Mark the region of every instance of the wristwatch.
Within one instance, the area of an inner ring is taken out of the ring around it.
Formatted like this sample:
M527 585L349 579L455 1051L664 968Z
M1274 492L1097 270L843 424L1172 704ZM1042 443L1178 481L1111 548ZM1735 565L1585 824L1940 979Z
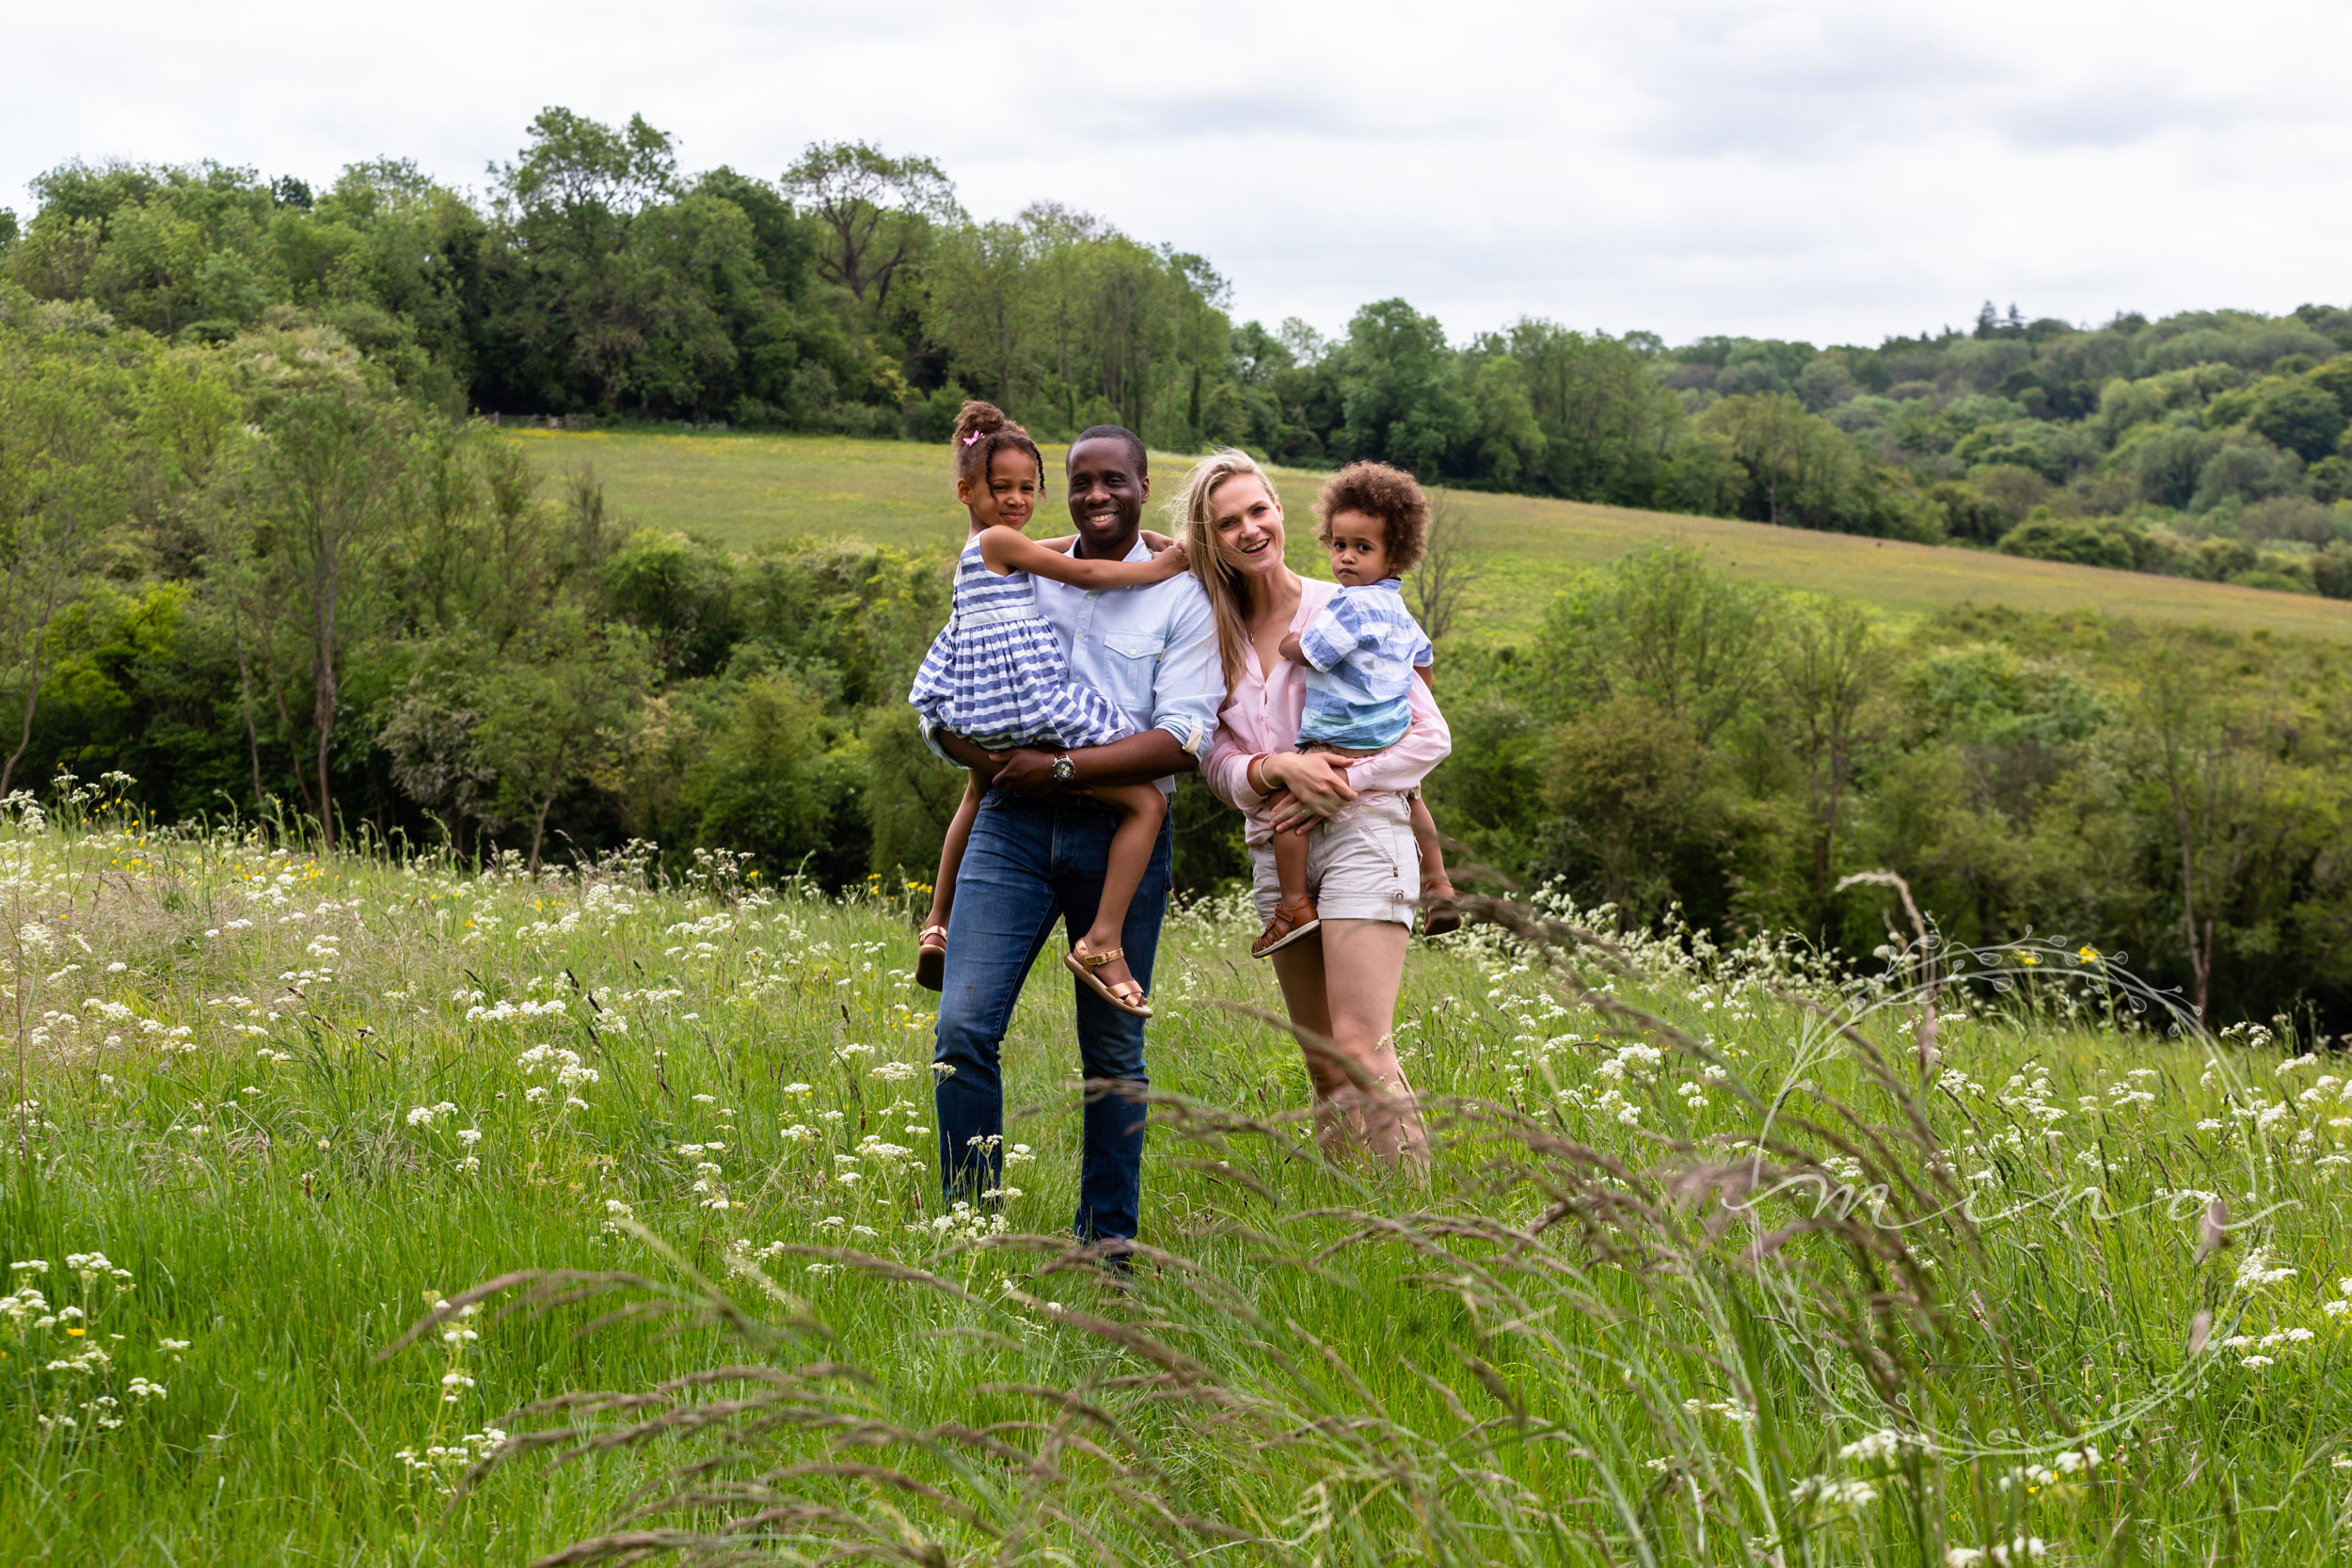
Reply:
M1051 770L1053 779L1058 784L1069 784L1074 780L1075 767L1073 759L1067 752L1054 758Z

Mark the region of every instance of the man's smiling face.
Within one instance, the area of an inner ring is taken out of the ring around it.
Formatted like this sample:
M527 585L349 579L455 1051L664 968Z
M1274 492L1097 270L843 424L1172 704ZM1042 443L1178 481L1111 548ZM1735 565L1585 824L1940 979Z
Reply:
M1098 436L1076 443L1070 450L1067 462L1068 504L1086 556L1122 558L1134 545L1150 485L1133 446L1117 436Z

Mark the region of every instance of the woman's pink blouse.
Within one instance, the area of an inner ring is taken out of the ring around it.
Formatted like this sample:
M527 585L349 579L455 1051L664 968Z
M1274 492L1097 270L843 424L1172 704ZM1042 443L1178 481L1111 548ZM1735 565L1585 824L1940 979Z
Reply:
M1245 644L1242 674L1219 713L1219 724L1202 766L1206 781L1216 795L1244 811L1248 818L1247 840L1255 845L1272 834L1260 796L1249 788L1248 765L1256 754L1295 752L1306 691L1303 667L1281 659L1270 677L1261 670L1254 644ZM1395 745L1357 764L1349 772L1350 783L1361 793L1396 792L1415 787L1451 752L1451 733L1424 681L1415 680L1410 695L1411 721L1406 736ZM1302 596L1289 630L1300 632L1322 611L1337 584L1302 578Z

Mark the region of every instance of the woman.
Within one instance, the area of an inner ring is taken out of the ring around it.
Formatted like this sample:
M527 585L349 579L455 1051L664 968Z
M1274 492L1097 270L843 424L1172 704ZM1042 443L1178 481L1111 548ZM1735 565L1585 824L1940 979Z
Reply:
M1450 733L1422 682L1412 682L1410 727L1403 741L1361 760L1294 750L1306 695L1301 669L1278 653L1285 637L1310 625L1337 585L1302 578L1284 564L1284 515L1270 479L1246 453L1220 451L1197 466L1177 503L1179 530L1215 612L1228 696L1202 771L1213 791L1246 813L1259 916L1265 919L1279 897L1270 841L1276 830L1312 823L1310 876L1322 923L1314 934L1270 956L1294 1025L1329 1042L1330 1051L1306 1053L1317 1101L1318 1141L1328 1152L1354 1142L1388 1161L1419 1165L1427 1160L1425 1130L1393 1051L1393 1017L1421 878L1406 797L1450 751Z

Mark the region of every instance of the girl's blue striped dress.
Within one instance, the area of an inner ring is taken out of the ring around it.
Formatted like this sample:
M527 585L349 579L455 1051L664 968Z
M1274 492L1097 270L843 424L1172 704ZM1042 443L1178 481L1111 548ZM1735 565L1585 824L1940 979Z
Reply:
M1137 732L1128 717L1097 690L1074 678L1057 636L1036 606L1034 580L1026 572L993 573L982 559L979 537L976 534L960 556L950 620L934 641L914 682L908 700L935 725L994 752L1025 746L1065 750L1104 745Z

